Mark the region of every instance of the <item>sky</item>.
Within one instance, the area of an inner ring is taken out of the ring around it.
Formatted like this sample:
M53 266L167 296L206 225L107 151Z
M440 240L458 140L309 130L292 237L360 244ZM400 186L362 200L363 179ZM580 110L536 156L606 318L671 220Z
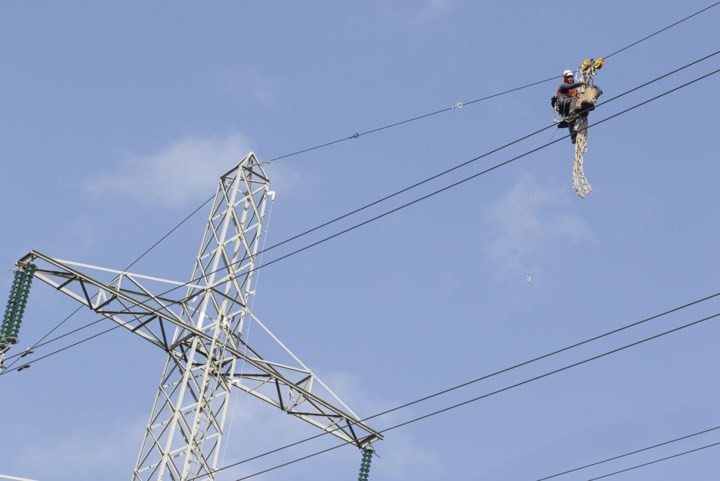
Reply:
M214 193L218 178L251 151L264 161L463 103L462 107L272 162L266 167L276 194L265 242L276 243L552 124L551 100L564 69L575 69L584 58L606 56L711 4L710 0L606 2L419 0L150 2L0 1L0 137L1 181L0 292L10 292L14 263L32 249L57 258L122 270ZM717 74L589 129L585 171L594 193L582 200L572 190L573 146L566 139L362 227L258 271L254 313L363 418L720 292L717 137ZM372 464L370 480L534 480L720 425L720 389L711 374L719 359L720 319L710 320L385 433ZM165 353L119 329L0 377L0 474L42 481L110 481L130 479L162 370ZM596 80L605 100L716 51L720 5L607 59ZM372 420L369 425L380 430L504 388L720 312L718 297L600 340ZM238 392L224 440L223 466L316 434L315 428ZM567 135L553 128L262 256L266 262ZM188 281L208 214L204 208L131 268L133 272ZM350 445L252 478L267 481L356 479L362 454ZM33 285L18 344L8 356L28 348L77 308L73 301L39 282ZM716 478L718 446L610 477L632 481ZM719 430L552 479L585 480L719 442ZM591 124L719 68L719 55L596 109ZM217 481L232 481L338 444L329 436L221 472ZM106 321L36 350L27 362L113 326ZM83 309L65 322L51 337L95 321L98 315ZM555 80L480 102L470 101L555 76Z

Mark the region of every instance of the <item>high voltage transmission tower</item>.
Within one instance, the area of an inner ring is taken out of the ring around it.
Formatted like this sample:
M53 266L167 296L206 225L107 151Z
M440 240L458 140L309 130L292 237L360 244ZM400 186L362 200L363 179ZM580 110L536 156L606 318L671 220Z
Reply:
M212 480L217 467L231 391L238 388L363 449L383 437L363 422L251 312L251 300L255 294L253 280L266 209L274 196L267 176L254 154L250 153L233 169L221 177L190 282L185 283L56 259L33 250L18 261L18 291L9 304L14 337L1 336L0 344L14 344L31 277L37 278L165 351L167 359L132 478L133 481L161 481ZM248 338L252 324L252 343Z

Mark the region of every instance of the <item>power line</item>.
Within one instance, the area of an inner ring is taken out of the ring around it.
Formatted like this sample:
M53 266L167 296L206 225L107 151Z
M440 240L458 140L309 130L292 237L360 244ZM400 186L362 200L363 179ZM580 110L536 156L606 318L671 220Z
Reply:
M466 102L461 102L453 106L390 124L329 142L277 157L266 161L271 162L352 139L356 139L360 136L374 133L441 113L456 109L460 106L467 106L541 84L558 78L554 76L527 84ZM551 127L552 125L541 129L487 153L480 157L454 167L433 176L357 209L351 212L267 248L263 252L270 250L291 241L338 221L428 182L453 171L469 163L508 147L539 133ZM637 45L690 19L703 13L720 4L718 1L657 31L605 56L606 59ZM152 246L131 263L125 270L130 268L208 203L214 197L210 197ZM718 53L718 52L680 68L648 83L651 83L690 66ZM646 85L641 86L601 103L605 104Z
M609 477L626 472L648 466L654 464L672 459L720 445L720 441L715 443L709 444L701 447L679 453L669 456L658 459L645 463L628 468L590 479L589 481L593 481Z
M565 366L505 387L429 413L378 431L383 434L395 429L409 425L470 404L531 383L591 362L634 347L639 345L702 323L712 319L720 317L720 312L680 326L603 353ZM301 461L339 448L350 444L342 443L326 449L249 475L234 481L242 481Z
M566 135L555 140L546 143L512 158L429 193L397 207L319 240L247 271L247 273L251 273L290 257L359 228L439 194L500 168L570 137ZM630 107L603 119L587 127L587 129L594 127L668 95L718 73L720 69L713 71ZM658 80L720 53L718 51L694 62L629 90L599 105L603 105L614 99L648 85ZM164 295L184 287L202 278L195 278L159 294ZM463 164L473 162L490 154L486 153L469 160ZM216 273L227 269L228 265L206 274ZM545 129L540 129L537 133ZM267 248L263 252L271 249Z
M507 165L531 154L544 149L569 137L569 134L541 145L531 150L472 175L390 210L298 249L247 271L248 274L297 254L394 213L441 193L456 187L499 168ZM594 127L668 95L718 73L720 69L718 69L681 85L610 116L600 120L594 124L587 127L587 129ZM666 77L714 56L720 53L720 50L629 90L598 105L598 107L646 86ZM517 141L471 159L456 167L468 164L485 157L516 142ZM159 294L164 295L186 286L202 278L195 278ZM524 136L521 140L538 133L552 126L552 125ZM225 270L229 267L225 266L209 273L215 273ZM260 252L264 252L276 247L272 246Z
M49 353L40 357L36 358L29 362L14 368L11 366L1 372L0 373L0 377L14 371L20 371L29 367L33 364L39 361L60 353L71 348L79 345L101 336L124 326L117 324L110 328L71 344ZM95 322L99 322L101 319Z
M264 249L263 252L273 249L353 215L456 170L471 163L524 140L552 127L549 125L480 156L446 170L356 209ZM371 130L345 138L271 159L269 162L330 145L345 140L376 132L453 109L458 105ZM647 40L720 4L720 2L716 2L700 10L606 56L608 58ZM206 200L124 269L127 270L138 262L214 198L210 197ZM552 77L467 102L461 105L469 105L510 93L551 80L556 77ZM599 104L604 105L622 96L706 59L718 53L715 53L680 68L642 85ZM78 308L31 346L29 350L39 347L40 343L77 313L82 308ZM10 366L14 365L15 361Z
M249 270L248 273L253 272L295 255L359 228L439 194L500 168L570 137L566 135L555 140L546 143L512 158L429 193L404 204L331 235ZM718 73L720 69L718 69L635 105L598 121L594 124L587 127L588 129L604 123L608 121L668 95ZM716 52L670 72L629 90L599 105L601 106L613 100L668 76L681 70L720 53L720 50ZM201 279L196 278L162 293L163 295L186 286ZM488 152L460 164L465 165L487 156ZM222 267L212 273L225 270L229 267ZM272 246L262 251L264 252L276 246ZM545 129L541 129L530 135L538 133Z
M529 155L544 149L569 137L569 134L555 140L548 142L526 152L467 177L408 202L369 219L314 242L280 257L274 259L248 271L253 272L295 255L373 222L451 189L459 186L469 181L505 166ZM592 128L670 94L720 72L720 68L679 86L603 119L586 128Z
M702 323L720 316L720 312L717 313L646 338L586 359L520 382L516 383L512 385L450 406L390 427L380 432L383 433L441 414L486 398L530 383L568 370L628 349L639 345Z
M363 135L374 133L452 110L462 106L470 105L511 93L556 79L557 75L549 78L537 81L497 93L466 102L461 102L456 105L366 131L342 138L273 158L266 162L270 162L336 144L347 140L356 139ZM432 180L455 170L478 158L452 168L369 204L288 239L280 243L271 246L264 251L267 251L303 236L347 217ZM701 14L720 4L718 1L675 22L615 51L605 56L605 60L633 47L692 18ZM488 155L526 139L552 126L548 126L501 147L486 154ZM623 95L618 96L601 104L605 104ZM681 70L697 62L687 65L677 70ZM666 76L676 72L675 70Z
M436 392L364 418L358 422L364 423L371 420L400 410L448 393L520 368L574 349L598 340L677 312L702 303L720 296L720 291L708 296L694 300L643 319L586 339L519 363ZM309 437L228 465L218 468L213 472L217 472L264 457L324 436L333 432L334 430L320 433ZM194 481L195 478L187 481Z
M23 357L27 355L29 351L40 348L55 342L78 332L93 326L109 318L105 316L98 319L94 321L67 332L63 334L53 338L45 342L41 342L39 341L30 348L26 349L23 353L19 353L8 357L7 359L10 359L18 357ZM8 370L18 361L16 360L7 367ZM86 306L81 305L78 310ZM67 320L71 316L68 316L63 322Z
M667 441L659 443L643 448L612 457L578 467L538 479L537 481L543 481L561 476L591 467L619 459L670 444L714 431L720 429L720 426L716 426L711 428L690 434Z
M648 39L653 36L674 26L707 10L715 6L720 3L718 2L714 4L680 21L655 33L628 46L622 49L617 51L606 57L607 58L618 53L639 43ZM187 219L191 217L198 211L207 204L210 199L199 207L189 216L167 234L151 247L147 250L137 259L128 267L124 270L130 269L129 268L141 259L159 244L173 232L183 224ZM553 77L548 79L540 81L521 87L515 89L490 96L482 99L478 99L467 103L464 105L468 105L474 102L478 102L484 100L508 93L535 85L546 82L555 78ZM358 135L364 135L396 126L405 123L423 118L427 116L446 111L453 108L452 108L442 110L435 113L429 114L425 116L418 117L394 124L376 129ZM260 266L252 270L257 270L261 268L271 264L295 254L303 251L307 249L325 241L324 239L323 241L313 244L307 247L290 254L274 260L269 263ZM105 333L115 329L121 326L116 326L112 328L95 335L87 339L66 347L55 352L57 353L86 341L99 336ZM430 196L426 196L422 198L405 205L398 209L394 209L388 213L371 220L358 225L358 227L365 224L389 214L413 204ZM36 345L38 344L48 337L54 330L58 328L66 321L76 313L79 309L71 314L56 327L43 337ZM459 184L483 174L477 174L469 178L460 182L461 183L454 184L436 192L438 193L453 187ZM715 443L715 444L700 448L673 456L671 457L681 456L679 455L685 454L709 447L714 446L720 443ZM615 115L602 120L598 124L602 123L605 121L615 117L616 116L626 112L633 109L632 108ZM493 168L483 172L484 173L488 172L517 159L518 158L509 161ZM332 236L325 240L330 240L330 239L349 231L353 228ZM409 424L409 422L390 428L389 427L386 431L400 427L406 424ZM535 149L522 156L523 157L540 149ZM701 78L678 88L681 88L690 84L705 77L701 77ZM718 70L707 75L712 75L718 72ZM618 473L613 473L602 477L610 476ZM541 148L543 148L556 142L551 142L553 143L548 144ZM42 359L48 356L44 356L36 360ZM652 101L661 96L649 100ZM312 150L313 149L308 149L304 151ZM447 409L455 409L453 407ZM418 420L425 418L418 418ZM637 105L643 105L645 103ZM435 193L431 194L435 196ZM653 462L659 462L658 460ZM653 463L647 463L648 465ZM629 469L635 469L634 467ZM246 480L247 478L241 478ZM671 459L669 458L663 458L666 459ZM593 478L596 479L601 479L599 478ZM357 138L353 136L352 138ZM346 138L342 140L347 140ZM329 143L325 145L330 145ZM557 139L560 140L562 139ZM294 155L296 154L291 154ZM273 159L276 160L278 159ZM439 411L442 412L444 411ZM433 415L435 414L430 414ZM623 470L626 471L628 470Z
M466 165L535 135L553 126L550 125L491 151L433 176L353 211L295 236L285 241L271 246L263 251L264 252L340 220L409 190L455 170ZM275 160L322 147L370 133L379 131L425 117L457 108L457 105L441 110L370 130L363 133L356 133L349 137L337 140L272 159L267 162ZM704 8L604 57L608 58L647 40L720 4L720 0ZM715 55L720 52L716 52L701 59L697 60L653 80L599 104L598 106L606 104L620 97L691 66ZM467 102L461 105L468 105L500 96L555 79L557 75L550 78L528 84ZM177 226L153 246L154 247L210 201L212 197L198 207ZM141 255L133 264L147 253L151 248Z
M249 270L248 273L256 271L340 236L399 211L446 191L500 168L561 141L570 136L566 135L553 141L541 145L533 149L467 177L383 213L324 238ZM668 95L708 77L717 74L720 69L711 72L628 108L603 119L588 127L594 127ZM199 280L199 278L185 282L163 292L157 295L163 296ZM620 95L623 95L642 87L636 87ZM219 272L229 267L223 267L212 272ZM484 154L468 161L472 161L487 155ZM642 84L647 85L658 79ZM659 79L670 74L665 74ZM711 54L708 58L716 54ZM125 310L133 307L129 306Z
M357 132L351 135L286 154L273 158L267 161L268 163L316 150L350 140L355 140L362 136L374 133L423 119L470 105L542 84L557 79L557 75L533 82L527 84L466 102L459 102L455 105L386 125L381 127L375 128L362 132ZM652 33L603 57L607 59L633 47L678 25L720 4L720 2L716 2L659 30Z
M523 136L508 143L487 152L481 155L447 169L385 196L332 219L270 246L262 250L261 253L269 251L311 233L372 207L450 173L520 142L538 134L550 128L555 127L554 123ZM622 97L706 60L716 55L720 54L720 49L712 53L628 90L597 105L598 108Z
M611 57L628 49L653 37L669 29L694 17L701 14L706 11L720 4L720 1L712 4L678 21L655 32L643 38L620 49L604 57L606 59Z

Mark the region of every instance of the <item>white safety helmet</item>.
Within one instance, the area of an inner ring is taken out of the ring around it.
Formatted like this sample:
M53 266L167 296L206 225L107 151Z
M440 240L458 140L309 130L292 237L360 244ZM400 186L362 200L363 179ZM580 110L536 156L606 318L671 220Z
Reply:
M574 76L574 75L573 71L569 70L564 70L563 75L563 77Z

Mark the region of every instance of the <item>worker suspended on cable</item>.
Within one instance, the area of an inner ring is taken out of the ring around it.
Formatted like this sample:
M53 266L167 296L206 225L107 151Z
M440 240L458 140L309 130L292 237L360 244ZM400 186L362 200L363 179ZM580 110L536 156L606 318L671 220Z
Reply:
M552 100L553 105L558 111L562 117L562 121L558 124L558 128L568 127L571 137L571 142L575 144L577 133L574 128L574 115L576 114L577 94L577 88L587 84L583 81L577 82L574 81L574 73L570 70L563 71L563 83L558 87L556 96Z

